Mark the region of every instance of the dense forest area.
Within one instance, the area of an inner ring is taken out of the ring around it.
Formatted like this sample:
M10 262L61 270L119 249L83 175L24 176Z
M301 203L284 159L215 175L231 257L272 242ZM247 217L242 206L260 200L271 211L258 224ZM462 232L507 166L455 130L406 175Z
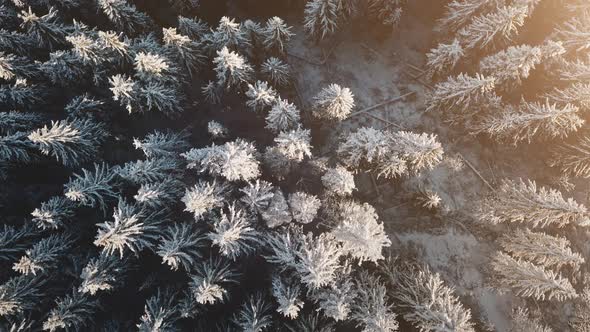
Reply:
M590 332L590 211L590 125L590 1L581 0L0 0L0 331L213 331L369 332L412 331Z

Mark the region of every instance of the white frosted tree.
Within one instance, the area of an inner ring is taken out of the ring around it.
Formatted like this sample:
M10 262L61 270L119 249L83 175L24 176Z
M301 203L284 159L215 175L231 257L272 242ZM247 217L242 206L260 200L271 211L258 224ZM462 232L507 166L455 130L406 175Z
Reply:
M332 121L336 120L340 121L346 119L351 113L355 105L354 97L349 88L344 88L337 84L332 84L322 89L313 99L313 116L319 119Z
M298 108L292 103L285 99L278 97L274 102L271 109L268 114L266 118L266 128L267 128L276 133L296 128L300 125L300 112Z
M505 0L453 0L446 5L443 17L438 20L437 30L452 33L458 30L471 22L476 17L482 14L488 13L505 4Z
M7 112L0 112L0 133L7 134L20 131L30 130L40 125L43 121L43 116L38 113L28 112L12 111Z
M78 290L80 292L86 294L94 295L100 292L110 291L122 285L124 280L124 277L128 269L126 260L113 255L108 255L103 253L97 257L91 259L82 270L80 275L81 283Z
M573 270L577 270L586 261L580 254L572 251L570 247L570 242L565 238L556 236L552 236L541 232L533 232L527 229L519 229L512 233L501 238L500 245L504 251L510 254L515 258L525 260L544 267L558 270L565 266L570 266Z
M243 203L254 212L261 212L267 209L271 201L274 196L275 189L271 183L263 180L256 180L255 182L251 182L245 187L240 189L240 192L244 195L239 199Z
M141 184L137 192L133 197L139 205L151 208L165 208L178 201L178 200L182 195L183 188L181 183L177 180L173 178L169 178L157 182Z
M117 166L115 169L116 174L121 178L131 183L139 185L152 183L166 180L174 176L178 166L178 162L176 160L169 158L163 157L161 158L157 158L128 162L121 166Z
M228 48L232 50L237 50L249 45L249 42L246 34L240 23L235 22L235 19L223 16L220 20L218 25L210 37L214 48L218 50L224 48Z
M369 14L374 18L378 20L384 25L390 26L394 28L398 26L401 20L403 12L403 5L406 0L368 0L368 6Z
M537 300L554 300L560 302L576 298L578 295L569 280L552 271L523 260L515 259L504 253L498 252L494 257L491 264L494 273L495 281L499 287L509 287L516 295L528 298L533 298Z
M370 261L376 263L383 258L382 252L383 248L391 246L391 242L385 232L383 223L379 223L377 214L374 208L370 205L366 203L360 204L353 201L343 201L338 206L333 228L329 231L342 246L342 254L348 254L358 261L359 265L366 261Z
M328 287L320 288L311 292L310 297L313 301L317 303L319 308L325 316L337 321L344 321L349 318L352 306L356 298L356 294L354 289L354 285L350 277L346 273L342 273L336 280L335 284Z
M225 199L224 194L227 189L223 184L219 184L215 181L200 181L191 188L186 190L185 194L182 198L182 201L185 205L185 211L192 213L196 221L203 218L205 214L215 209L223 206Z
M256 149L253 144L240 139L219 146L213 145L209 147L198 149L193 149L180 155L188 162L187 168L192 169L196 169L200 172L207 172L214 176L221 176L230 181L235 181L242 180L246 181L258 178L260 174L260 170L259 163L256 157L257 153Z
M284 87L290 85L291 75L291 71L288 65L284 62L278 58L274 57L270 57L262 63L260 71L263 76L276 87Z
M176 157L180 152L185 151L190 146L187 141L188 135L185 133L181 133L169 131L165 132L155 131L145 136L142 140L134 138L133 142L133 146L137 149L141 150L147 158L162 157Z
M258 293L249 296L241 306L239 311L232 317L231 321L240 331L249 332L261 332L268 329L273 324L272 311L272 306L264 298L262 294Z
M272 294L278 305L276 311L286 318L291 319L295 319L299 316L299 312L305 303L300 299L301 293L301 287L293 280L276 276L272 280L271 288Z
M275 103L280 103L280 98L277 93L273 88L269 86L267 82L258 81L253 85L248 83L248 90L246 91L246 95L248 98L246 105L254 111L263 111L269 108ZM279 101L276 99L279 98Z
M590 137L585 136L573 144L563 143L554 148L549 162L551 166L559 168L564 174L579 177L590 178Z
M207 127L207 131L210 136L215 139L219 138L223 138L227 136L229 132L227 128L217 121L212 120L208 122Z
M88 120L78 120L68 121L64 120L52 122L51 127L45 126L30 133L28 137L40 150L43 154L52 156L66 166L74 167L79 165L94 158L98 152L99 145L104 140L106 133L101 125L87 119Z
M333 236L325 233L315 236L311 233L307 233L301 240L301 245L299 249L295 254L298 260L295 264L295 270L299 273L302 283L312 290L332 284L335 280L338 271L341 267L340 260L342 253L341 247Z
M301 162L306 158L310 158L312 155L311 148L312 150L311 141L311 131L300 127L293 130L280 132L278 136L274 140L276 146L279 152L283 154L287 159L297 162Z
M193 77L198 71L201 66L204 65L206 58L202 45L192 40L187 36L177 32L177 28L163 28L163 40L167 51L171 53L171 58L183 69L187 71L190 77Z
M192 268L202 257L201 249L208 247L206 244L206 237L190 223L178 223L167 227L162 236L156 252L162 259L165 264L169 265L171 269L176 270L181 266L187 271L191 271Z
M514 309L511 315L511 324L509 332L555 332L551 328L542 323L541 319L537 317L530 317L528 310L519 306L518 308Z
M288 43L292 36L294 35L291 31L292 28L287 25L284 20L276 16L268 19L262 32L264 36L264 39L263 43L266 49L271 50L275 50L280 53L284 53L285 48L285 44Z
M45 278L33 277L24 275L20 275L11 278L4 282L0 287L0 317L15 316L13 315L24 313L38 307L43 295L41 288L43 286Z
M296 266L296 262L298 258L296 253L299 251L303 240L303 235L300 228L294 227L290 227L286 229L276 232L270 232L265 239L265 246L267 250L267 254L262 255L267 262L273 264L281 273Z
M82 330L90 325L94 322L94 316L99 307L99 301L91 298L84 294L73 291L72 293L60 298L55 301L56 305L50 311L47 318L43 323L43 330L51 332L65 330Z
M115 198L118 196L113 190L112 182L115 174L106 164L94 164L94 172L82 168L82 175L78 174L74 174L74 177L70 179L68 183L64 185L64 195L70 200L76 202L80 205L94 207L98 206L104 211L106 207L105 199L110 199Z
M58 266L62 257L68 254L73 245L73 239L67 234L62 233L60 234L54 234L44 238L35 243L18 261L14 263L12 269L24 275L33 275L42 274L46 275L52 270Z
M137 255L143 248L154 248L161 233L160 226L161 221L159 216L142 211L120 199L118 206L114 210L113 214L114 222L106 221L98 225L98 231L94 243L98 247L102 247L102 250L105 254L112 255L117 252L121 258L126 251L130 251Z
M393 311L393 306L388 303L387 288L378 277L370 274L366 271L362 271L357 279L355 279L355 286L356 298L351 307L351 318L357 322L357 327L361 327L363 332L389 332L398 331L399 326L396 315Z
M29 5L28 11L23 10L18 16L22 21L21 27L25 29L32 38L39 44L53 50L56 48L65 44L65 35L68 29L59 21L58 12L54 7L50 7L47 14L40 16L33 12Z
M180 317L178 315L176 294L170 290L166 289L162 290L158 288L155 294L148 298L145 304L143 313L140 318L140 322L136 326L138 332L169 331L175 331L178 329L177 322Z
M338 28L340 19L339 8L339 0L313 0L307 2L304 11L304 29L308 35L318 41L322 40L334 34Z
M578 203L571 198L565 199L559 191L544 187L538 188L534 181L518 179L518 181L504 180L494 195L488 199L482 200L478 218L482 221L496 224L501 222L520 223L532 228L542 228L550 226L563 227L569 224L584 226L590 226L590 215L586 207Z
M563 106L552 104L547 100L543 103L535 102L528 102L523 100L520 105L516 107L508 106L499 114L490 114L483 118L474 128L475 133L485 133L494 138L501 141L505 141L516 145L521 142L531 143L534 140L540 140L563 139L577 131L584 125L585 121L579 114L579 108L570 104Z
M189 285L190 291L195 300L201 304L214 304L226 301L228 297L228 286L239 283L237 282L238 273L232 269L230 263L218 257L199 261L191 273L191 281Z
M438 83L435 87L433 92L429 97L427 101L427 110L451 111L454 113L461 112L473 112L471 109L486 103L494 92L495 86L495 77L488 77L478 74L473 77L462 73L457 76L451 76L446 81Z
M432 169L442 161L444 152L441 144L436 135L424 133L419 134L406 131L393 132L390 141L392 144L392 151L398 154L401 159L405 160L408 168L412 172L417 173L423 170Z
M497 53L484 58L480 62L479 67L482 74L488 76L494 77L497 86L507 91L521 85L523 80L529 77L531 71L544 60L558 56L565 52L561 44L550 41L544 45L533 47L528 45L512 46Z
M586 83L576 82L562 89L558 88L554 88L554 90L550 92L545 95L551 102L556 103L563 105L566 104L570 104L578 106L582 111L586 111L590 109L590 83Z
M574 306L574 311L568 325L576 332L586 332L590 331L590 289L587 284L586 285L580 296L579 300ZM549 332L554 332L552 331L546 331Z
M588 29L590 28L590 13L583 13L580 15L575 16L556 29L556 35L558 40L562 41L563 45L568 51L575 52L584 52L590 49L590 33Z
M524 21L528 14L528 7L516 4L510 6L498 7L495 11L475 17L471 22L460 30L457 35L464 48L468 50L477 49L492 49L504 45L508 42L518 33L518 29L524 25Z
M31 214L33 222L40 228L44 230L47 229L58 229L64 227L67 221L73 218L74 214L74 205L72 201L62 196L54 196L47 201L42 203L40 207L35 209Z
M220 210L220 216L214 221L213 228L206 236L212 241L213 246L218 247L221 255L235 261L239 258L253 253L262 242L259 232L254 227L253 217L233 203L224 210Z
M113 94L113 100L119 102L121 106L125 106L126 110L130 113L132 113L134 104L136 104L138 99L138 92L139 88L136 82L131 78L121 74L117 74L109 78L110 90Z
M135 72L138 78L142 80L147 81L151 79L161 79L165 75L170 75L172 68L167 59L161 55L157 54L152 54L151 52L147 52L139 51L135 56L134 60L134 64Z
M458 39L454 39L453 42L447 44L443 43L439 43L437 47L430 50L426 55L427 59L426 67L431 75L442 75L454 69L455 67L464 56L464 51Z
M288 203L294 220L299 223L304 224L308 224L312 222L316 216L321 205L321 202L316 196L302 192L297 192L289 195Z
M293 218L289 210L289 207L283 193L279 189L275 190L267 208L261 213L262 219L266 222L267 227L272 228L276 228L283 225L289 224Z
M130 35L137 35L142 32L148 30L153 24L150 18L145 13L138 11L134 5L130 4L125 0L97 0L98 7L109 19L117 29L117 30L122 31Z
M463 332L474 332L475 328L469 308L464 307L455 294L453 288L446 285L439 274L431 272L428 267L407 266L403 268L396 268L388 271L388 277L392 281L391 290L398 306L404 309L403 317L421 331L444 332L448 331Z
M321 180L323 185L329 194L340 196L350 196L356 188L354 180L354 175L345 168L341 166L336 166L338 167L328 169L322 177Z
M217 82L219 86L225 86L227 89L238 86L251 81L254 70L246 61L242 56L235 52L231 51L225 46L222 49L217 51L217 55L213 61L217 75Z

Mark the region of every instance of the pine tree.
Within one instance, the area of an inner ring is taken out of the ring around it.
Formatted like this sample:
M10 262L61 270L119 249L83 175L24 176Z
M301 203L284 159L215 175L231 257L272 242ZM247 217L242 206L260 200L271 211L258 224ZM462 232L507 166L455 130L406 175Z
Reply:
M256 182L249 182L246 187L240 189L240 192L244 194L239 200L243 203L254 212L261 212L267 209L274 195L274 189L273 185L269 182L262 180L256 180Z
M146 52L141 51L136 54L134 60L134 66L136 75L140 80L147 81L154 79L160 79L166 75L170 75L174 70L169 63L168 59L158 54L153 54L150 52Z
M208 81L206 85L201 88L201 92L204 97L205 101L206 101L211 104L219 104L221 100L221 97L223 93L223 86L218 84L217 83L212 81Z
M316 196L312 195L302 192L297 192L289 195L288 203L294 220L299 223L304 224L308 224L312 222L316 216L320 207L321 202Z
M207 234L213 245L219 248L220 254L234 261L238 258L253 253L262 242L259 232L254 227L252 218L248 213L236 206L237 204L233 203L227 207L227 212L222 209L220 212L220 217L215 220L212 231Z
M43 294L40 288L45 282L45 278L33 277L21 275L8 279L4 284L0 285L0 316L2 317L13 316L17 314L21 314L37 307L42 299Z
M81 330L88 326L93 322L94 314L99 305L98 301L90 298L83 294L73 291L72 293L56 300L56 305L49 313L48 317L43 323L43 329L51 332L64 330L68 331L73 330Z
M44 238L39 241L26 251L26 255L21 257L19 261L14 264L12 269L22 274L27 275L31 274L36 275L40 272L40 274L46 274L55 268L63 257L68 254L74 242L70 235L63 234L54 234Z
M570 52L584 52L590 49L590 32L587 31L590 26L590 14L584 13L581 15L573 17L562 26L556 29L557 38L563 42L563 46Z
M272 325L273 320L271 315L272 309L271 305L267 302L265 300L262 294L258 293L249 296L245 303L243 303L239 311L233 316L232 321L233 324L242 331L255 332L262 332Z
M0 261L13 261L30 246L35 237L40 233L31 223L26 223L19 228L4 224L0 232Z
M135 139L133 141L134 148L141 150L147 158L168 157L168 158L175 157L181 152L186 150L190 146L187 140L188 136L187 133L181 132L175 132L169 131L163 132L159 131L155 131L145 136L143 140Z
M235 52L231 51L226 47L224 46L221 50L217 51L217 57L214 58L213 62L215 65L215 70L217 74L218 85L227 87L226 89L244 84L249 82L253 75L253 69L242 56Z
M150 18L145 13L138 11L134 5L130 4L125 0L97 0L98 6L119 31L123 31L127 34L133 36L138 35L142 32L148 30L153 24Z
M298 319L295 320L293 324L286 325L287 330L290 332L334 332L334 324L326 319L320 314L316 313L301 314Z
M576 332L586 332L590 331L590 289L587 285L580 296L580 301L575 303L573 316L570 320L568 325ZM552 331L541 331L544 332L554 332Z
M155 110L161 111L166 115L173 118L178 116L184 110L182 106L183 97L180 94L178 89L171 85L156 81L151 81L137 89L137 101L139 112L143 112ZM128 106L128 110L131 114L134 110L132 107Z
M193 149L180 155L188 161L188 168L195 168L202 172L206 171L215 176L221 176L230 181L235 181L242 180L246 181L258 178L260 174L259 163L256 157L257 151L253 144L240 139L238 139L232 142L228 142L221 146L214 146L200 149Z
M227 136L229 132L229 130L219 122L213 120L208 122L207 127L207 131L210 136L215 139L219 138L223 138Z
M500 252L495 255L491 264L496 278L496 282L503 287L507 286L511 288L514 293L519 296L533 298L537 300L555 300L560 302L579 297L569 280L556 273L526 261L515 259L506 254Z
M229 262L219 257L211 257L207 260L202 260L197 264L192 271L191 280L189 287L193 297L199 304L215 304L221 302L225 302L228 298L228 286L232 284L237 284L238 273L233 270Z
M332 319L337 322L346 320L349 318L352 308L353 303L356 299L356 294L354 289L354 285L348 273L341 273L337 278L333 285L315 290L309 295L312 300L317 303L320 310L325 316Z
M243 22L242 29L245 34L248 45L248 55L252 58L258 58L262 56L261 52L265 49L264 44L265 36L264 29L261 24L250 19L248 19Z
M565 81L570 81L584 83L590 78L590 56L582 59L579 58L573 61L564 61L558 71L560 78Z
M364 270L355 281L355 290L357 297L351 308L351 318L357 322L357 327L362 327L364 332L390 332L397 331L399 327L395 313L393 313L392 306L388 304L387 289L378 277L371 275Z
M301 279L301 282L309 288L313 290L333 283L336 277L337 272L340 267L340 258L342 251L340 246L332 235L325 233L315 236L311 232L302 237L301 242L301 247L295 253L298 261L293 264Z
M300 127L293 130L280 132L278 136L274 140L278 151L290 160L300 162L306 158L310 158L312 155L311 148L312 150L311 141L311 131Z
M233 51L241 49L249 45L248 39L242 26L233 19L223 16L220 21L216 29L212 33L211 39L212 45L216 50L225 49L233 50Z
M483 201L478 216L480 220L496 224L501 222L522 223L532 228L553 226L562 227L568 224L572 224L580 226L586 226L590 224L590 216L585 206L579 204L571 198L565 199L559 191L544 187L538 188L534 181L524 181L520 178L519 181L504 180L494 196Z
M553 332L553 329L543 324L539 318L531 318L529 314L527 309L519 307L514 309L511 316L511 326L509 332Z
M105 164L94 164L94 173L86 169L82 169L83 175L75 174L74 178L70 178L69 182L64 185L65 189L65 196L72 201L84 206L99 207L104 211L106 207L105 199L114 198L118 196L113 190L114 189L111 182L116 174Z
M102 100L94 98L87 93L82 95L74 97L65 107L65 111L68 115L68 119L72 120L78 118L82 119L87 118L91 119L100 118L105 112L105 102Z
M246 95L249 99L245 104L254 111L263 111L273 105L278 96L276 91L265 82L261 81L257 81L254 85L248 83L248 89Z
M104 57L106 55L101 52L99 43L94 40L86 34L82 32L71 34L65 37L66 41L72 45L71 53L77 57L85 64L91 64L96 65L100 63L105 60Z
M268 208L262 211L261 215L266 224L270 228L276 228L290 223L293 218L289 210L289 207L282 191L277 189L273 194L269 204Z
M570 248L570 243L566 238L553 236L540 232L533 232L527 229L520 229L509 235L506 235L501 239L500 244L505 252L509 253L515 258L524 260L546 268L553 268L557 270L561 269L565 265L569 265L573 270L577 270L586 261L579 253L573 252Z
M113 214L114 222L106 221L97 225L99 229L95 238L94 244L98 247L102 247L103 254L113 255L117 251L121 259L126 250L132 251L136 255L145 248L154 248L161 232L160 225L162 221L160 216L155 213L148 214L147 212L138 209L134 206L120 199L118 205L114 210Z
M414 198L416 206L422 208L429 210L434 210L438 209L442 207L441 205L442 199L436 192L429 189L420 188L415 194Z
M210 29L207 23L196 17L194 18L188 18L180 15L178 18L178 29L180 33L187 36L191 39L200 42L203 37Z
M336 168L332 168L327 170L325 174L322 176L321 181L328 193L339 196L347 196L351 195L356 188L353 174L348 171L342 166L337 166Z
M366 261L370 261L376 263L383 258L382 252L384 247L388 247L392 244L384 230L383 223L378 223L378 216L374 208L370 205L366 203L361 205L353 201L343 201L338 206L333 227L330 232L338 242L342 244L342 254L348 254L358 261L359 265Z
M511 142L515 145L523 141L529 143L536 139L539 140L548 140L558 138L562 139L567 137L582 127L585 121L578 114L579 109L570 104L561 107L546 100L544 103L522 101L519 107L506 107L502 114L491 114L484 118L479 125L475 126L475 132L483 132L498 140Z
M180 318L177 308L176 294L168 289L163 290L158 289L155 295L152 296L147 300L144 308L144 312L140 319L140 323L137 326L139 332L168 331L177 331L178 327L176 323Z
M562 105L567 104L571 104L576 106L580 108L580 110L585 111L590 109L590 84L586 83L575 83L563 89L556 88L551 92L545 95L551 102L560 104Z
M224 184L218 184L216 181L210 182L201 181L191 188L186 190L185 194L182 199L182 201L186 207L184 211L192 212L195 220L199 220L207 213L218 207L222 207L225 199L224 194L227 188Z
M52 50L65 44L65 40L66 28L58 21L57 10L50 6L48 13L40 17L33 13L30 6L27 11L22 11L18 16L22 21L21 27L27 30L30 36L39 44L47 47Z
M274 100L274 104L268 114L266 118L266 128L267 128L276 133L289 130L297 127L300 123L300 112L298 108L292 103L285 99L278 98Z
M281 60L275 57L270 57L261 64L261 74L276 87L284 87L290 85L291 75L291 71L288 65Z
M442 75L453 69L464 56L464 51L458 39L455 38L452 43L447 44L441 43L438 44L437 48L431 49L429 53L427 53L427 65L428 70L431 75Z
M339 26L340 15L338 9L339 0L313 0L307 2L305 6L304 17L304 29L308 35L318 41L322 40L335 33Z
M108 51L111 57L119 61L128 60L129 52L129 47L128 40L124 39L123 41L123 32L117 33L113 31L98 31L98 43L103 52Z
M145 184L163 181L174 175L174 173L177 169L178 164L176 160L164 157L160 158L156 158L145 160L138 160L134 162L128 162L123 165L123 167L118 167L115 171L118 176L132 183L142 185L140 184Z
M64 87L70 87L75 85L82 81L86 80L88 69L81 59L69 51L57 51L50 53L49 60L41 64L40 67L41 72L54 84Z
M46 155L50 155L67 166L74 167L92 159L98 152L98 146L104 139L106 135L103 126L90 120L76 120L70 121L64 120L52 122L51 127L45 126L32 132L28 136L29 140L36 144L42 153Z
M479 65L481 73L487 76L494 77L496 85L507 91L516 87L522 85L522 80L526 79L539 63L547 59L562 55L565 51L561 44L549 41L544 45L533 47L528 45L512 46L491 56L486 57L481 60Z
M470 24L462 28L458 33L458 37L464 48L469 50L476 49L491 49L502 45L508 42L518 33L518 29L524 25L524 21L528 14L528 10L527 6L517 5L500 7L495 11L475 17Z
M38 113L28 112L11 111L7 112L0 112L0 133L4 134L8 134L13 133L19 131L24 131L32 129L38 125L43 122L43 116Z
M9 162L29 162L32 158L32 153L36 147L27 137L28 136L26 132L15 132L14 134L10 134L2 136L0 136L0 161Z
M457 31L472 21L476 17L482 14L486 14L495 9L505 4L505 0L453 0L447 4L442 18L438 20L438 25L437 30L452 33Z
M164 232L158 247L157 254L162 257L163 262L171 267L171 269L176 270L181 266L187 271L191 271L192 266L202 259L202 254L199 250L206 247L205 243L206 237L199 231L195 229L194 224L190 223L171 224Z
M281 18L275 16L267 20L265 27L262 32L265 38L263 42L266 49L269 50L277 50L280 54L284 53L285 45L291 38L294 35L291 31L292 28L288 26Z
M398 154L401 159L405 160L409 170L415 173L425 170L432 169L442 161L443 154L444 152L440 142L438 142L437 136L433 134L425 134L427 133L418 134L411 132L404 131L400 131L392 133L391 143L395 142L391 149Z
M427 111L436 110L443 111L451 110L454 112L465 112L487 102L493 93L495 86L495 78L483 76L478 74L474 77L462 73L455 77L451 76L447 80L436 85L433 93L429 97L427 101Z
M3 28L0 28L0 48L7 52L15 53L21 55L29 55L34 45L38 44L31 36L15 31L9 31Z
M313 108L313 116L319 119L330 120L344 120L350 115L355 105L354 97L350 89L342 87L336 84L331 84L324 88L314 97Z
M14 55L9 53L0 52L0 79L8 81L14 78L18 77L30 79L35 78L38 74L38 69L36 64L30 62L29 58Z
M137 103L138 99L138 91L139 89L137 83L131 78L121 74L117 74L109 78L110 90L113 94L113 101L119 101L120 105L125 106L128 112L132 113L133 109L133 105Z
M384 25L390 26L395 28L399 25L403 12L402 4L403 5L405 0L369 0L368 5L369 13L372 17L377 19Z
M272 280L271 288L272 294L278 305L276 311L286 318L291 319L297 319L300 311L305 303L301 300L300 301L301 290L299 285L291 279L286 278L282 278L279 276L275 276Z
M386 274L392 283L390 286L397 305L406 310L403 317L421 331L438 331L475 332L474 325L471 321L471 313L469 308L465 308L454 293L454 289L446 285L438 273L434 273L426 266L422 267L408 266L402 269L389 266L385 268Z
M159 182L142 184L138 190L136 195L133 197L139 205L155 209L160 208L166 209L168 207L176 203L182 195L182 183L172 177Z
M574 176L588 178L590 177L590 137L582 137L579 141L574 144L563 143L557 146L552 152L552 156L549 162L552 167L558 167L564 174Z
M93 296L99 292L106 291L110 291L122 285L124 277L128 269L128 262L126 258L121 259L115 256L102 253L98 257L90 259L90 260L82 270L80 275L81 283L78 290L80 293L89 294Z
M283 272L289 269L296 267L297 253L300 249L303 239L303 235L300 228L294 227L288 227L286 230L277 232L270 232L265 239L265 246L267 253L263 255L266 261L272 264L281 272Z

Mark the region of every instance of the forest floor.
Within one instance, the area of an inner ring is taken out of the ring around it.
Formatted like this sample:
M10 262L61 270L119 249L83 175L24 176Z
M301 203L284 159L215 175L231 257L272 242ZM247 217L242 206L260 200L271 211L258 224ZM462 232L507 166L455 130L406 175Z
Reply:
M362 126L394 130L407 130L437 134L445 150L446 160L433 170L410 178L392 182L375 179L365 173L357 177L357 186L361 195L377 208L393 243L392 248L396 255L410 256L421 262L425 262L455 288L462 299L471 309L475 318L482 323L477 330L508 331L511 310L519 305L519 298L509 294L499 294L490 287L487 279L490 257L497 248L495 241L502 228L478 224L469 216L477 199L489 194L502 178L528 178L542 180L536 160L537 151L526 147L517 149L510 146L499 146L462 133L444 123L438 115L425 112L425 101L432 83L417 70L425 64L425 53L431 46L433 28L412 17L405 17L398 31L383 34L361 22L353 22L332 40L318 46L307 39L300 22L291 21L296 35L289 45L289 62L295 75L299 104L306 111L310 101L321 88L335 82L352 90L356 102L355 112L406 94L405 98L354 116L332 130L320 152L329 155L335 148L339 138ZM415 207L407 193L415 192L420 188L430 189L439 194L447 210L444 216L429 213ZM567 330L566 313L571 307L541 307L544 319L551 319L553 326L561 325ZM588 253L589 247L580 241L578 249Z

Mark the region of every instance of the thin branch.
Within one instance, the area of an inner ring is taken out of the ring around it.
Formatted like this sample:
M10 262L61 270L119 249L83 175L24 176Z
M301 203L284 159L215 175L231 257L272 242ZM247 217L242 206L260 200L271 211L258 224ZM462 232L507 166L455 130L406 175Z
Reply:
M425 86L426 87L431 90L434 90L434 87L427 83L421 80L420 77L422 75L414 75L404 70L403 69L403 73L404 73L417 82Z
M490 190L495 191L495 190L489 183L481 174L471 163L471 162L464 157L461 153L458 153L458 154L461 158L474 172L486 185Z
M414 93L413 91L400 96L396 97L386 101L379 103L351 114L349 118L354 117L354 116L368 112L378 108L392 103L400 100L405 99L404 98L414 94L415 92Z

